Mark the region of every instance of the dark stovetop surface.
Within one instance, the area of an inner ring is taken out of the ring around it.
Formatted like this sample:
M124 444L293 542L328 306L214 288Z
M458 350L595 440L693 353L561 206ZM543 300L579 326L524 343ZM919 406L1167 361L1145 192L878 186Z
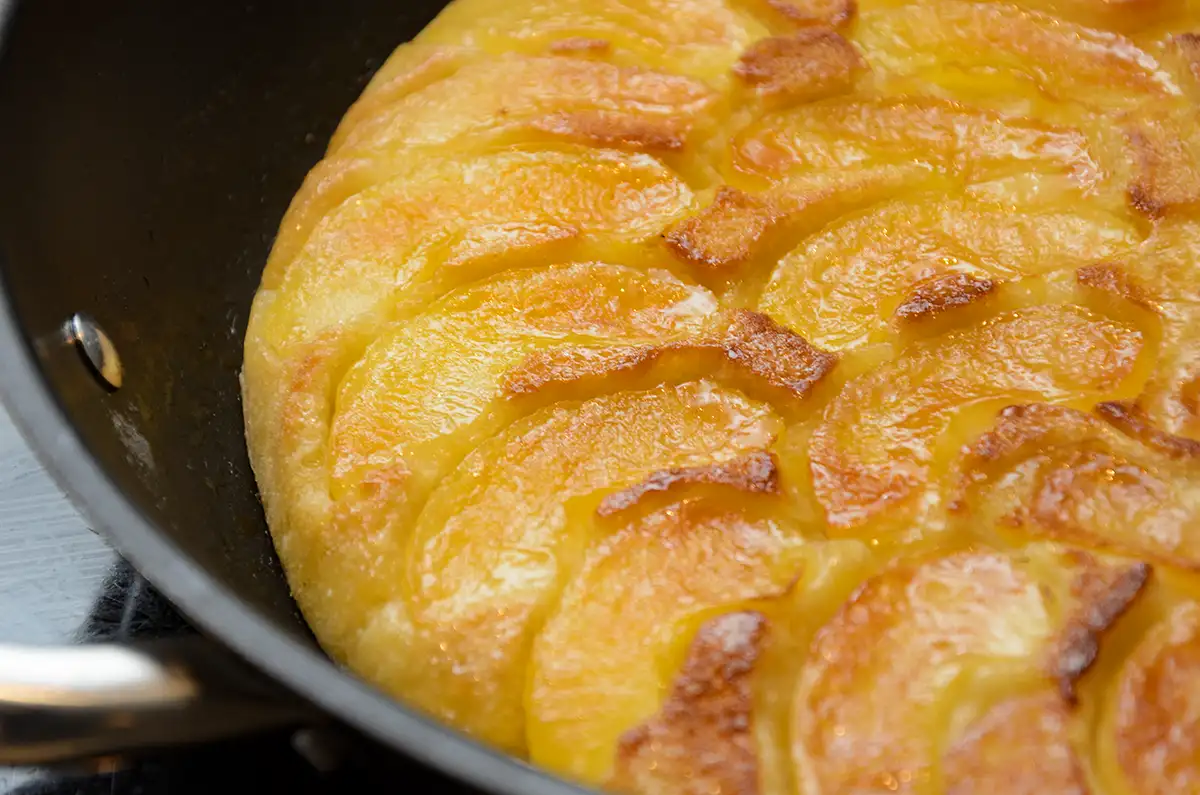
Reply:
M55 644L164 636L195 631L161 595L91 531L38 464L0 408L0 642ZM318 732L280 732L250 739L114 763L114 772L0 769L0 795L235 795L286 792L292 795L386 791L468 795L474 791L399 759L349 731L336 727Z

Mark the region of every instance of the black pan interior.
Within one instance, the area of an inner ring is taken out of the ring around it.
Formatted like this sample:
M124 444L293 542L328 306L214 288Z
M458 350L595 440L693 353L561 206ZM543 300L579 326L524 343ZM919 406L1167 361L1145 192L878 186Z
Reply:
M336 122L392 48L417 33L442 7L442 2L363 0L317 3L278 0L182 3L155 1L36 0L13 9L0 0L0 14L12 13L0 59L0 272L21 324L34 340L44 371L84 441L113 480L189 556L243 600L298 637L311 639L292 603L266 532L244 446L237 376L249 305L280 218L307 170L319 159ZM97 384L74 351L58 343L63 321L77 311L91 312L115 343L125 368L124 388L109 395Z

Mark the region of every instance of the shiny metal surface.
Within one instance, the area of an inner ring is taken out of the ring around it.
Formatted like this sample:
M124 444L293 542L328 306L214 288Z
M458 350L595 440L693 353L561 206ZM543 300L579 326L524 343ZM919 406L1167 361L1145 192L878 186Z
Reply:
M33 710L66 712L101 709L135 710L149 708L182 708L197 697L200 687L185 671L135 648L107 644L78 647L68 646L30 646L0 643L0 728L4 727L4 713ZM0 733L0 758L13 738L10 733Z
M285 692L268 684L232 655L199 635L149 641L73 646L39 647L0 644L0 764L26 765L85 760L169 746L209 741L319 720L316 713Z
M0 409L0 765L30 764L139 747L228 736L228 730L249 731L311 719L312 715L276 690L263 691L261 677L249 675L239 661L195 634L192 628L89 528L38 463L5 414ZM0 792L12 792L48 775L44 772L0 767Z
M77 347L95 377L108 389L115 390L122 386L124 376L121 361L116 349L109 337L91 315L83 312L77 312L64 324L64 333L67 340Z

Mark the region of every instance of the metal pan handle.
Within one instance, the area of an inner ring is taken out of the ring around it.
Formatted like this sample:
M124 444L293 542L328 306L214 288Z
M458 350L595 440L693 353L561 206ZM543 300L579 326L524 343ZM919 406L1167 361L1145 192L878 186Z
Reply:
M320 722L319 713L233 655L199 635L124 644L107 643L77 646L33 646L0 644L0 765L17 766L53 764L228 738L276 728Z

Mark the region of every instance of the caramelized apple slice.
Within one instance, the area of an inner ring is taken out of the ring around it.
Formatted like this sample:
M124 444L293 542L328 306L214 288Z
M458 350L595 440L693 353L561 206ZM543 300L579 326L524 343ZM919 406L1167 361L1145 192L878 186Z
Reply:
M289 493L272 504L312 504L312 514L325 510L314 496L327 492L324 457L336 383L390 316L420 307L459 284L512 267L555 256L639 261L646 244L691 203L691 193L670 171L648 156L566 148L560 151L507 152L475 158L430 160L406 167L400 176L358 193L322 217L324 203L342 189L297 196L252 307L243 375L246 393L258 395L246 418L256 438L270 440L255 451L256 476L265 493L271 494L284 483L275 471L287 464ZM290 521L281 515L272 518L281 538L289 534Z
M704 290L681 283L662 273L652 275L621 266L601 264L575 264L508 272L446 296L413 319L393 326L376 339L342 382L331 433L334 498L391 505L394 513L404 504L419 504L432 483L481 440L521 415L522 408L506 398L503 387L507 375L535 352L583 343L652 344L700 332L716 308L715 300Z
M804 242L781 260L761 298L759 308L821 347L835 351L886 339L894 327L894 318L910 324L943 311L987 298L997 283L1091 262L1135 245L1138 236L1132 226L1107 213L1050 206L1016 213L1008 203L952 199L939 194L884 204L829 227ZM948 280L953 275L969 279Z
M530 642L590 544L595 509L605 492L636 484L657 471L722 462L770 445L781 424L769 407L703 381L640 392L622 392L577 404L561 403L534 414L474 450L431 494L406 544L394 533L366 541L378 555L369 581L355 584L360 593L381 600L348 656L352 665L390 692L409 699L447 721L507 749L522 749L525 735L523 699Z
M378 107L370 116L359 116L352 127L343 125L334 154L343 156L347 149L439 144L466 138L483 139L493 142L511 140L563 139L601 146L661 152L682 150L693 128L713 104L716 95L699 81L665 73L570 58L509 56L468 63L449 76L393 102Z
M968 101L985 103L1008 112L1033 113L1044 118L1070 118L1074 108L1130 110L1148 99L1175 96L1181 92L1171 76L1148 54L1120 35L1076 25L1048 15L1003 4L958 2L954 0L929 0L899 8L864 12L856 38L866 58L886 86L894 90L931 85Z
M1134 409L1117 403L1100 405L1101 415L1128 431L1123 434L1096 416L1065 408L1037 404L1005 408L993 428L964 450L955 508L975 528L991 526L1097 548L1106 548L1190 570L1200 567L1200 444L1168 436L1143 425Z
M754 735L752 677L767 635L768 622L762 614L746 611L716 617L700 628L659 715L621 737L611 789L641 795L709 795L715 791L735 795L754 795L760 791L759 757Z
M1091 27L1122 32L1134 32L1160 23L1177 15L1187 7L1187 0L1018 0L1014 5L1042 12Z
M1084 772L1071 736L1070 723L1071 707L1053 690L1046 689L1002 701L969 726L966 732L951 745L942 761L942 777L947 795L1091 795Z
M678 382L701 377L714 377L772 405L791 420L810 410L809 398L835 367L838 358L809 344L803 337L779 325L762 314L746 310L721 311L714 320L712 330L675 341L650 345L618 346L581 345L535 352L505 377L504 390L515 400L537 400L572 399L597 393L618 377L630 385L648 386L668 381Z
M1031 171L1042 171L1068 176L1087 187L1101 179L1101 171L1089 151L1087 139L1078 130L1052 126L1028 118L1008 117L941 99L925 97L864 99L855 97L808 104L767 116L748 125L732 139L731 179L747 178L812 187L845 185L865 176L915 181L932 171L971 182Z
M747 600L778 595L802 572L801 539L794 531L768 518L751 518L734 509L684 501L633 519L589 553L583 568L565 592L559 608L534 642L527 705L527 733L532 761L586 782L601 783L612 773L618 738L654 714L671 671L664 670L661 661L680 658L675 650L695 628L694 618ZM627 738L622 742L623 772L636 778L634 757L651 751L635 747L650 740ZM706 753L721 754L719 737L713 737ZM652 733L668 733L668 727L647 729ZM670 699L664 709L673 711Z
M1101 726L1097 760L1116 779L1122 779L1127 791L1141 795L1175 795L1179 793L1200 791L1200 605L1186 601L1150 630L1123 667Z
M1144 567L1111 566L1084 555L1033 546L1017 558L989 551L963 552L917 561L901 561L867 582L837 616L818 633L802 672L794 704L793 749L801 792L816 794L850 792L923 792L939 761L939 738L951 729L957 713L1011 699L1046 676L1046 666L1058 667L1059 637L1093 611L1096 601L1106 601L1108 594L1086 584L1093 578L1121 581L1110 570L1134 571L1145 582ZM968 733L964 753L977 754L983 750ZM951 754L949 772L972 759ZM1049 766L1035 756L1024 763Z
M1191 103L1182 105L1160 105L1143 109L1125 125L1125 131L1134 165L1132 181L1128 189L1129 199L1134 208L1152 218L1160 218L1170 213L1195 217L1200 209L1200 114Z
M618 63L633 63L718 81L725 80L734 61L750 43L768 33L765 25L746 12L723 0L670 0L663 2L616 0L470 0L449 5L417 38L417 42L468 46L494 53L514 52L541 53L552 49L558 43L585 39L607 43L601 56ZM799 0L799 6L815 0Z
M767 38L756 42L742 54L734 69L734 74L770 107L809 101L850 92L857 76L866 69L866 64L853 45L833 29L822 25L807 27L793 34Z
M1132 371L1143 342L1141 332L1071 305L1036 307L1003 315L981 326L953 333L931 342L912 345L897 359L848 383L828 408L809 445L814 488L832 529L840 533L859 532L872 519L879 528L910 525L917 517L923 519L912 527L935 528L940 497L929 487L937 475L932 454L959 411L968 405L977 411L1001 401L1012 403L1027 395L1051 402L1090 401L1118 389Z
M1153 422L1168 432L1200 438L1200 224L1187 219L1169 218L1157 223L1152 235L1136 250L1107 262L1079 269L1078 279L1084 286L1111 294L1153 314L1159 320L1161 337L1154 371L1138 402Z

